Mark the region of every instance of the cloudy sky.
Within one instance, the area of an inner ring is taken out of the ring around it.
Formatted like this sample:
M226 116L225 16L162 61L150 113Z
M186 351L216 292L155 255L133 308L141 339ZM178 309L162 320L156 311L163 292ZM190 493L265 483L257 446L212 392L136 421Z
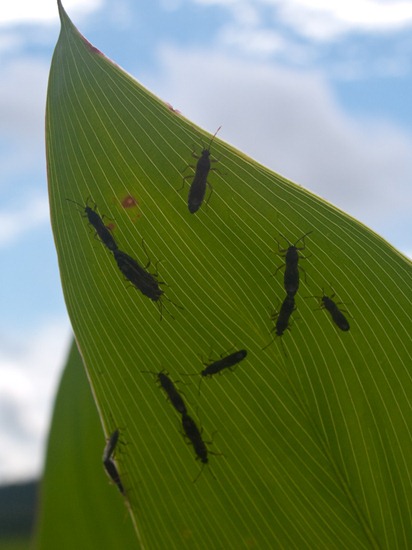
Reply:
M412 257L412 102L412 0L140 0L62 0L67 12L82 33L96 46L164 100L212 133L222 124L221 137L260 162L318 194L365 223L406 254ZM59 31L56 0L22 0L1 3L0 12L0 250L2 259L0 345L0 483L26 479L40 473L53 400L70 340L70 328L64 305L49 220L44 145L44 110L49 66Z

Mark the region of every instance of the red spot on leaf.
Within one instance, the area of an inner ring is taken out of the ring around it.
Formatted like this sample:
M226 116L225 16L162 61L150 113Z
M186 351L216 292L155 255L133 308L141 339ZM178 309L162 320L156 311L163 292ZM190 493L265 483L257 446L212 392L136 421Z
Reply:
M137 206L138 205L138 201L133 197L134 196L128 195L121 201L122 206L125 208L132 208Z

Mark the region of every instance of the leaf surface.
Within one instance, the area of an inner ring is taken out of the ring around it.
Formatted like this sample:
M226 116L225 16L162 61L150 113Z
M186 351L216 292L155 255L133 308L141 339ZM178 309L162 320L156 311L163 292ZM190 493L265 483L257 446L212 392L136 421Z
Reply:
M47 147L51 216L67 308L107 436L118 426L127 445L119 466L141 546L148 548L404 548L412 538L411 505L411 323L412 264L372 231L324 201L251 160L216 137L210 145L213 169L207 178L215 191L194 215L188 211L187 200L190 177L182 190L182 176L193 174L196 158L212 139L132 79L81 36L60 5L62 28L51 68L47 107ZM160 303L150 299L125 280L111 252L95 235L83 214L86 204L95 209L110 228L119 248L145 267L149 254L151 274L157 272L164 294ZM182 419L156 383L155 373L165 369L180 391L209 451L209 463L202 469L192 446L182 436ZM276 338L270 312L279 308L285 297L283 281L285 250L292 242L299 246L300 284L289 329ZM201 364L244 348L249 354L236 368L203 380L199 390ZM318 303L323 290L336 301L351 325L350 331L341 331Z

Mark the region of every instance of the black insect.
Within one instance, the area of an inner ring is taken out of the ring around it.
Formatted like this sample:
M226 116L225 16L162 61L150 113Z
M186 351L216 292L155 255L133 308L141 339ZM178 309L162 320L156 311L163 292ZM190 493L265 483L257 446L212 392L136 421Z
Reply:
M247 351L242 349L207 365L200 373L202 377L211 376L218 373L227 368L231 368L245 358L247 354Z
M184 401L180 394L176 388L173 382L169 377L168 374L161 370L159 373L154 373L151 371L141 371L144 372L151 372L152 374L156 374L158 382L167 395L169 399L174 407L179 413L183 415L187 413L187 409Z
M118 248L117 244L111 232L105 224L103 220L97 212L97 207L96 203L92 209L88 204L90 197L89 197L86 203L86 206L84 207L78 203L70 199L65 199L71 202L84 209L85 217L87 217L89 223L92 225L96 232L96 234L101 241L107 248L113 252L117 250Z
M113 253L117 264L124 277L128 280L143 294L155 302L159 301L164 292L160 287L156 276L146 270L150 263L144 267L143 267L133 258L121 250L116 249Z
M180 414L185 415L187 412L186 406L184 401L180 394L176 388L172 380L163 372L159 372L157 376L159 383L163 389L166 393L169 399L174 407Z
M194 449L196 455L196 459L202 461L202 467L199 473L193 481L195 483L203 470L204 465L208 464L208 454L217 455L221 455L221 453L216 453L208 450L205 442L202 437L201 432L197 426L194 420L186 413L182 415L182 425L184 432L185 436L189 439Z
M247 351L243 349L226 356L211 363L203 363L207 367L200 372L201 378L200 378L198 391L200 395L200 388L203 377L212 376L222 371L227 368L230 369L245 358L247 354ZM197 374L190 374L182 373L186 376L197 376Z
M112 458L116 447L118 442L119 436L120 434L118 429L116 429L110 436L104 449L102 461L104 462Z
M193 419L189 415L185 414L182 417L182 425L185 435L190 441L193 446L196 455L196 459L202 461L202 466L198 474L192 482L196 482L203 470L204 465L208 464L208 450L206 444L203 440L199 429Z
M341 331L349 331L350 327L349 323L344 315L336 303L331 299L336 295L334 294L330 297L324 294L324 292L322 289L323 295L321 296L316 296L314 297L320 299L321 303L320 307L327 310L330 314L333 321Z
M124 277L128 280L143 294L155 302L159 310L161 320L163 315L163 308L168 311L161 300L164 298L178 308L183 310L182 306L177 304L164 295L164 291L160 288L159 284L166 284L157 280L157 274L150 273L147 269L151 264L149 256L148 261L144 268L139 262L124 252L116 249L113 254L117 264ZM147 254L143 240L142 242L143 248ZM170 316L174 319L172 314L168 312Z
M123 495L125 494L125 490L120 478L117 468L113 460L112 459L108 459L103 463L107 473L114 483L115 483L119 490Z
M272 328L271 333L274 329L277 336L282 337L285 331L285 330L289 328L289 323L290 317L293 312L296 308L294 296L292 295L286 295L286 296L280 308L279 312L272 313L271 318L272 321L276 321L275 327ZM273 340L261 349L265 349L275 340Z
M293 295L287 295L282 303L281 307L279 311L272 314L271 318L273 321L276 320L276 323L274 328L277 336L282 336L284 332L289 326L289 320L291 315L296 308L295 304L295 300Z
M299 269L298 265L299 257L299 251L304 250L305 246L304 240L306 236L313 232L309 231L295 242L293 245L282 235L283 238L288 242L289 246L287 249L281 248L278 241L278 248L279 252L284 253L285 262L284 281L284 287L287 294L293 297L297 293L299 286ZM300 242L298 241L303 241L303 246L299 247L295 246ZM281 265L276 271L281 267Z
M193 419L187 414L182 414L182 426L185 434L192 444L198 459L204 464L208 464L208 450L206 445L202 438L201 433L199 429Z
M189 190L188 201L188 208L190 213L194 213L198 211L202 204L206 193L206 186L209 186L210 192L207 203L209 201L213 190L213 188L207 180L209 173L211 169L210 150L211 145L216 135L221 127L219 127L211 139L208 148L203 149L200 158L194 153L192 155L199 159L197 162L195 169L195 173ZM184 179L191 177L187 175Z
M119 430L116 429L109 438L107 443L104 449L103 456L103 464L106 471L109 476L116 485L121 493L124 495L125 493L124 487L122 483L115 463L112 458L119 438Z

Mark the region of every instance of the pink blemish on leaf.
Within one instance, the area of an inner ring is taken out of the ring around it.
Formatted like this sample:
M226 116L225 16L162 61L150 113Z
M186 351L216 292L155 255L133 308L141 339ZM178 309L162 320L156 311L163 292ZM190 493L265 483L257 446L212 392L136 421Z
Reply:
M110 231L112 232L116 227L117 226L113 223L111 222L107 224L106 223L106 228Z
M170 110L175 113L180 115L182 113L179 110L175 109L174 109L172 105L166 102L165 104L168 108Z
M95 53L99 55L104 55L99 49L94 46L82 35L81 38L82 36L83 41L89 50L93 53Z
M138 205L138 201L133 197L134 196L128 195L121 201L122 206L125 208L132 208L137 206Z

